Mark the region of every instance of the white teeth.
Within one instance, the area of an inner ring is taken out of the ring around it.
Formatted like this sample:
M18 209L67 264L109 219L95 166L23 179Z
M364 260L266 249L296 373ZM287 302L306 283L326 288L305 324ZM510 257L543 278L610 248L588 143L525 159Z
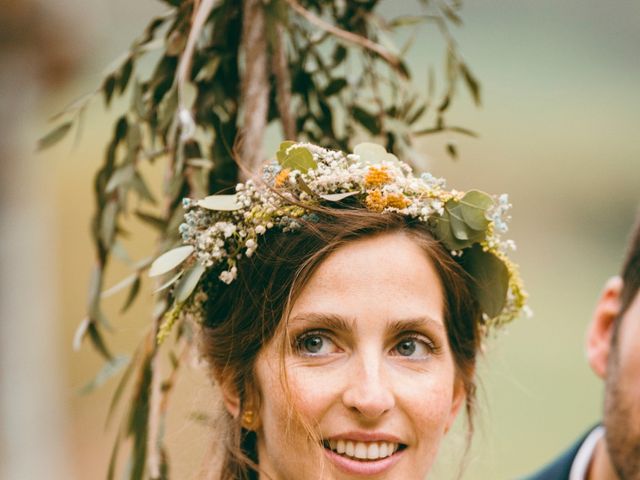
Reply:
M368 448L366 444L362 442L356 442L355 447L354 456L359 459L367 459L368 457Z
M354 456L354 449L355 451L354 443L351 441L347 441L346 444L346 452L345 450L346 455L350 456Z
M361 460L375 460L385 458L395 453L399 449L399 444L391 442L356 442L349 440L341 440L329 440L329 448L339 454L344 455Z
M380 458L383 458L389 455L389 453L388 444L385 442L381 442L380 444L379 451L378 453Z
M367 453L367 458L370 459L375 459L380 458L379 453L379 449L380 451L379 445L376 443L372 443L368 446Z

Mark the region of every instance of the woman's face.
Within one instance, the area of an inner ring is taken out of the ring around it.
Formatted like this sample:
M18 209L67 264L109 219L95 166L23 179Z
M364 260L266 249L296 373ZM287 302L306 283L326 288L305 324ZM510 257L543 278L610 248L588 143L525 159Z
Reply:
M320 264L293 306L287 327L292 349L285 349L284 362L288 391L282 381L282 340L275 338L263 348L257 359L256 373L260 395L258 448L260 468L273 479L348 479L353 478L422 479L430 469L443 436L453 421L465 394L457 381L443 317L443 290L436 272L425 252L404 233L391 233L353 241L338 249ZM317 432L321 440L313 439L304 427L304 422Z

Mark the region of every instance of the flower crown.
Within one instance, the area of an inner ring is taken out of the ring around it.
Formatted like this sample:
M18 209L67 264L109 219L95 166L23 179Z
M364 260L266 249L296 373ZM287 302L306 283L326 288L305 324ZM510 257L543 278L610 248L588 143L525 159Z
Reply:
M507 251L515 249L513 241L499 238L507 229L507 211L510 206L506 194L494 197L477 190L463 192L446 190L444 180L425 173L417 177L413 175L411 167L377 144L363 143L355 147L352 155L306 143L283 142L274 160L264 167L263 182L248 181L237 185L235 194L210 196L200 200L184 199L185 221L179 228L184 245L163 254L153 262L149 274L153 277L167 273L182 264L187 265L160 289L176 284L173 294L174 305L159 333L159 341L167 334L185 304L192 300L200 279L206 271L217 269L219 280L229 285L238 275L237 263L244 255L251 258L268 230L294 231L302 227L302 221L315 221L318 215L310 210L314 207L336 205L348 198L362 207L382 214L394 212L425 223L432 233L459 262L472 278L471 289L481 309L483 327L503 324L512 320L525 308L526 296L516 266L507 256Z

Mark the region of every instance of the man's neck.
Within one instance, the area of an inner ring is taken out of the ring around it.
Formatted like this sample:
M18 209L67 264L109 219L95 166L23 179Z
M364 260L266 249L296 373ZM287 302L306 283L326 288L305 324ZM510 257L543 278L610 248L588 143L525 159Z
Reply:
M598 441L591 461L586 480L620 480L614 469L610 459L606 445L606 441L604 437Z

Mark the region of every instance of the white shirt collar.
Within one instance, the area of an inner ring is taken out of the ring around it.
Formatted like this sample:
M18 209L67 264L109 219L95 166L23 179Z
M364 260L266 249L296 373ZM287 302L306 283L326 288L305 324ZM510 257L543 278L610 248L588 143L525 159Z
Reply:
M570 470L569 480L586 480L590 464L595 451L596 446L599 440L604 437L605 431L605 427L601 425L597 427L589 434L581 445L575 457Z

